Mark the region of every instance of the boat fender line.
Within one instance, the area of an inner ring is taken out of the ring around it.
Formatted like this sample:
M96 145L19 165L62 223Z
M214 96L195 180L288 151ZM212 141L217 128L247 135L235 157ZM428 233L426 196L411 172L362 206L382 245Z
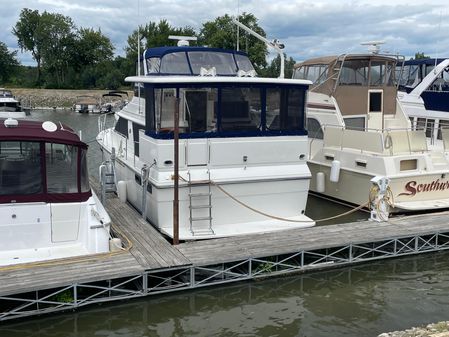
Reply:
M269 218L277 220L289 222L306 223L314 223L323 222L336 219L350 214L355 212L361 209L369 206L369 201L343 213L331 217L314 220L294 220L280 217L272 215L256 209L246 204L235 197L228 192L222 187L217 183L211 180L210 179L210 184L214 186L227 196L242 206L256 213ZM179 175L179 179L183 181L188 183L188 180Z

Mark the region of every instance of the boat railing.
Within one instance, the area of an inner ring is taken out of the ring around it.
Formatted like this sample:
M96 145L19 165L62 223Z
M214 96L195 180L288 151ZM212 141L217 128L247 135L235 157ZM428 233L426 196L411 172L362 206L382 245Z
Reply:
M449 151L449 128L441 128L441 138L443 143L444 151Z
M336 125L325 125L323 128L323 143L325 147L336 147L341 149L353 149L362 152L369 152L387 156L408 153L424 152L428 151L425 132L422 130L413 130L409 128L381 129L359 128L354 127L348 128ZM449 147L449 133L448 135L448 145Z

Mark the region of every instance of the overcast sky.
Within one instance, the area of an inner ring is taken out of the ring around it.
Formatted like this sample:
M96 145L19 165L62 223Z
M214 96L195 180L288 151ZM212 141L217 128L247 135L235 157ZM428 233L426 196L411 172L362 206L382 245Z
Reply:
M285 44L285 52L296 60L302 60L312 57L351 52L361 52L367 49L359 44L364 41L377 40L386 41L382 48L386 52L403 54L407 57L413 56L416 52L423 52L427 55L449 57L449 1L444 0L363 0L359 1L335 0L239 0L40 0L0 0L0 41L4 42L12 50L17 48L17 41L11 31L18 19L22 8L27 8L58 13L71 17L77 27L99 28L114 44L116 54L123 55L128 35L141 24L151 21L157 22L161 19L167 19L172 26L181 27L188 25L199 31L203 24L225 14L233 15L244 12L253 13L259 20L259 24L265 31L270 39L276 38ZM35 65L29 54L19 52L18 57L24 65Z

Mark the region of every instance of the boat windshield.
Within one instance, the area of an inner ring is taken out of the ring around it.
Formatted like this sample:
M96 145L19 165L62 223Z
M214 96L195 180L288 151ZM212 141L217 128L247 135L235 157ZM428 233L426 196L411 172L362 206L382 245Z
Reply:
M15 199L17 202L34 201L61 202L66 195L72 195L71 201L77 201L74 195L90 191L86 159L86 149L73 145L32 141L0 141L0 202L9 202ZM31 200L27 196L34 196Z
M189 75L200 75L202 71L214 71L216 75L227 76L237 76L239 69L247 72L254 71L254 68L246 55L236 53L205 49L182 49L178 51L171 51L161 56L151 56L146 59L147 74Z
M8 98L12 98L13 96L11 91L9 90L4 89L0 89L0 97Z
M190 87L186 86L168 87L151 86L146 88L146 131L154 135L166 135L173 131L174 125L174 112L178 101L180 117L179 121L180 133L187 137L212 137L222 135L248 136L288 132L304 132L304 122L305 95L308 86L274 85L259 84L243 85L226 85L222 84L215 87Z

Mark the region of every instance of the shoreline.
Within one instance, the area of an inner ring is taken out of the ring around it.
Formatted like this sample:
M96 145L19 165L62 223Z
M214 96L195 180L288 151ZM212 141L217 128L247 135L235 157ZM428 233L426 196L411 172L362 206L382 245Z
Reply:
M83 95L91 96L101 104L103 94L106 94L113 90L94 90L96 89L88 90L56 89L40 89L18 88L10 89L15 97L21 102L23 109L42 110L54 109L55 110L72 110L74 105L77 100L78 96L85 96ZM130 101L133 96L133 90L122 90L128 93L128 101Z

